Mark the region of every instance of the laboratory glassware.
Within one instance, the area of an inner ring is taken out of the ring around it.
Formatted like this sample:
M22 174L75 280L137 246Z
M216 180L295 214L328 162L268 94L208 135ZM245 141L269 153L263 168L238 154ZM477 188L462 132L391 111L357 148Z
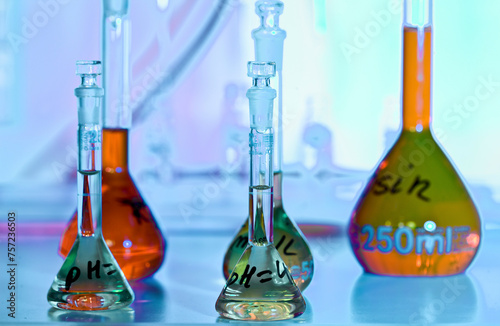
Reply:
M101 102L103 95L103 89L97 86L96 79L101 72L101 63L97 61L77 61L77 74L81 76L82 84L74 90L79 102L78 109L78 208L78 234L61 268L57 274L46 296L50 304L57 308L73 310L109 310L123 308L132 303L134 299L134 294L119 266L102 237L101 224L102 213L101 208L101 121Z
M279 17L282 13L284 6L282 2L277 0L263 0L255 2L255 10L260 19L261 25L251 33L255 43L255 55L257 61L266 62L276 62L277 76L271 81L276 83L278 92L275 119L274 118L275 134L274 175L274 226L275 246L301 291L305 290L312 280L314 270L314 266L312 254L304 235L295 223L284 210L282 196L282 166L283 144L282 120L283 116L282 109L282 74L283 48L286 32L279 27ZM226 280L232 272L231 268L235 265L245 249L248 241L248 218L238 232L226 252L223 263L223 270Z
M130 30L128 15L128 0L104 0L103 39L103 82L106 93L104 97L103 124L103 176L102 180L103 212L102 229L106 242L128 280L133 280L147 277L155 273L160 267L164 259L166 247L166 242L158 226L152 213L135 184L130 174L128 165L129 147L128 141L131 122L131 113L129 99L129 42ZM77 215L74 214L61 238L59 251L63 258L67 255L77 233Z
M455 168L435 139L431 130L432 4L431 0L406 0L404 4L403 49L402 130L396 142L375 170L354 209L350 221L349 232L352 248L357 259L367 272L384 275L403 276L440 276L461 273L469 266L477 251L481 236L480 218L473 201Z
M248 62L248 76L253 78L253 86L246 92L250 103L250 124L251 130L249 135L250 157L249 218L249 234L247 246L239 260L234 267L216 303L216 309L223 317L241 320L280 320L293 318L302 314L305 310L305 302L285 263L273 243L273 168L272 164L273 148L273 130L272 126L273 102L277 92L269 86L271 77L275 76L277 66L273 63L255 62Z

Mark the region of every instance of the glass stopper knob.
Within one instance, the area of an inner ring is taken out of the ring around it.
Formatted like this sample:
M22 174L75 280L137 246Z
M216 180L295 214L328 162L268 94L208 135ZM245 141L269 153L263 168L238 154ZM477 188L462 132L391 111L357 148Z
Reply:
M273 62L258 62L250 61L247 65L248 71L247 73L248 77L257 78L271 78L275 76L276 74L276 64Z
M268 13L274 14L278 14L279 15L283 13L284 5L282 1L276 0L260 0L255 3L255 10L256 14L260 15Z
M101 61L87 61L81 60L76 62L76 74L79 75L100 75L102 71L102 68Z

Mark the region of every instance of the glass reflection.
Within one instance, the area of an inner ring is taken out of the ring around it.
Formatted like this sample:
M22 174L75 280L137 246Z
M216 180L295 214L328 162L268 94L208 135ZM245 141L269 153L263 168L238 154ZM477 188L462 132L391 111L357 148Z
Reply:
M425 278L411 277L391 277L363 274L357 279L351 294L351 309L353 322L362 323L403 323L413 325L424 325L438 323L456 323L473 322L476 318L478 306L476 288L473 281L469 276L464 274L446 277Z
M136 298L134 302L131 306L135 311L135 322L156 322L165 321L168 307L168 297L167 292L164 286L154 278L151 278L131 283L131 286L134 291Z
M134 309L130 308L126 308L117 310L105 311L91 311L93 312L75 311L62 310L60 309L52 308L48 310L48 316L51 321L64 322L91 323L126 323L134 321Z

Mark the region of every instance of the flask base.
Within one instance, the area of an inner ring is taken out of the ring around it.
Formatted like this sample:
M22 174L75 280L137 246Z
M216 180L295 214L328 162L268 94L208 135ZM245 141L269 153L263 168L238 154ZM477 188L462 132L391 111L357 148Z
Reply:
M58 292L51 289L47 296L48 301L53 307L61 309L83 311L111 310L123 308L131 304L133 300L133 296L130 295L129 291L96 292Z
M252 302L246 301L229 300L220 298L218 302L217 309L221 316L231 319L240 320L249 320L270 321L291 319L301 315L305 311L302 309L303 305L303 298L295 298L284 301L264 301L260 300Z

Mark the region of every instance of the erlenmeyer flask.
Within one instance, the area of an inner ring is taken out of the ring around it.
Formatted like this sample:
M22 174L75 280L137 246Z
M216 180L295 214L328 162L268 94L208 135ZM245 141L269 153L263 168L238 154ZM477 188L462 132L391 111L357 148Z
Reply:
M479 245L481 233L480 218L470 195L450 161L432 135L430 122L431 92L431 22L432 1L428 0L406 0L404 13L403 92L403 129L396 143L380 163L361 196L351 216L349 231L352 248L358 260L367 272L386 275L407 276L440 276L461 273L468 267L475 255Z
M277 94L269 85L269 78L275 75L275 63L249 62L248 67L248 76L253 77L253 87L248 90L247 95L250 101L250 157L249 224L248 243L243 254L232 271L216 303L216 310L224 317L241 320L277 320L288 319L301 315L305 310L305 302L286 265L281 258L273 243L273 175L272 158L273 154L272 103Z
M101 68L100 61L79 61L77 65L77 72L82 78L82 85L75 90L75 95L79 98L78 119L79 123L78 134L78 234L70 251L61 268L57 274L47 295L48 302L56 308L75 310L108 310L121 308L129 305L134 299L134 294L121 270L107 246L102 236L101 227L101 130L100 123L101 99L103 95L103 89L98 87L95 82Z
M103 213L102 229L106 242L128 280L134 280L150 276L158 270L163 261L166 248L166 242L151 212L134 183L129 173L128 164L128 146L129 128L131 124L131 115L128 94L128 66L129 48L128 0L104 0L103 58L105 58L103 80L106 91L103 115L104 119L103 138L103 177L102 181ZM59 252L64 258L67 254L73 243L77 233L77 216L75 212L61 238Z
M255 43L255 53L257 61L276 63L277 76L270 82L275 84L278 91L275 119L274 123L275 135L274 175L274 225L275 245L292 276L301 291L305 290L312 280L314 267L312 254L304 235L295 223L285 212L282 199L282 150L283 146L282 135L282 76L283 44L287 33L279 27L279 17L283 11L284 4L278 0L261 0L256 2L255 9L261 20L261 26L251 32ZM248 241L248 218L238 232L227 250L223 263L223 272L226 280L231 273L231 269L242 255Z

